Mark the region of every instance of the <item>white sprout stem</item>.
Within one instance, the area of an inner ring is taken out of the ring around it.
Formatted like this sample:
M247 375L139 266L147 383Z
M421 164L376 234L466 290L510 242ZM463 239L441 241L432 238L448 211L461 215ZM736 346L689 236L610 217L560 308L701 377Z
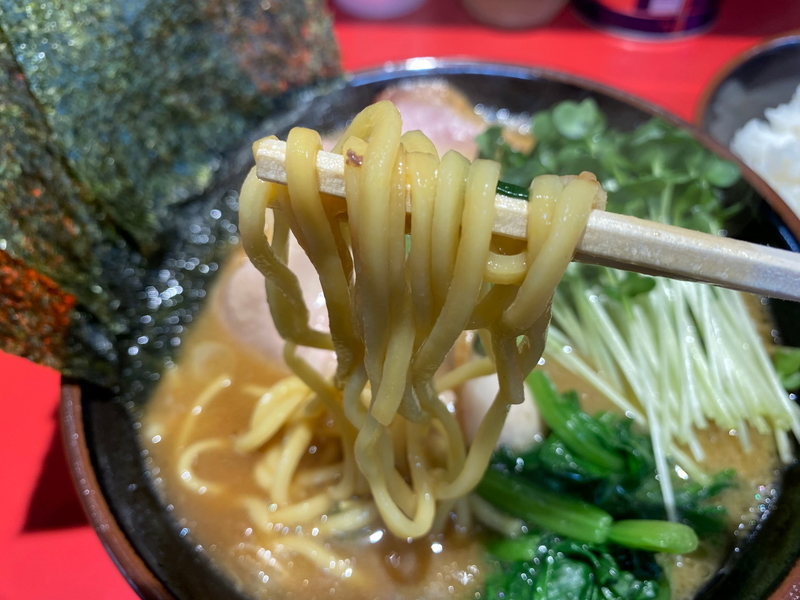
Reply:
M632 388L644 407L650 426L650 432L660 485L668 518L672 521L677 521L676 506L665 448L659 399L650 379L642 374L621 333L611 320L597 296L592 296L592 300L583 296L582 300L589 306L607 344L619 362L621 371L625 373Z
M579 376L587 382L606 398L611 401L630 418L644 426L648 425L646 419L642 412L637 408L622 394L598 374L596 370L584 361L576 352L566 351L569 346L569 341L554 325L550 330L544 355L546 359L553 360L571 372Z
M793 460L789 431L800 440L800 408L782 387L767 350L741 294L703 284L657 279L654 290L619 305L574 286L570 304L560 292L553 305L553 321L545 355L582 379L635 420L649 428L664 503L670 519L675 519L675 504L669 459L695 480L707 484L708 477L701 468L706 456L695 432L712 424L724 430L735 431L744 450L751 451L750 428L774 436L780 457L785 463ZM692 456L681 449L684 444Z

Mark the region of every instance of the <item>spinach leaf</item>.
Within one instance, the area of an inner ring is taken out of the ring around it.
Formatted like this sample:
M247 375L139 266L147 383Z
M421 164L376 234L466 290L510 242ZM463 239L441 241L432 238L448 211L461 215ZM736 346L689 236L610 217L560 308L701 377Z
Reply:
M542 442L519 454L502 448L494 454L490 468L508 475L519 476L521 482L551 492L567 495L603 510L615 519L667 520L667 515L656 474L656 464L649 436L635 428L632 420L612 413L601 413L593 417L581 410L574 393L558 394L544 373L535 370L527 381L536 383L532 389L543 418L552 431ZM723 491L735 485L735 471L723 470L712 477L707 486L674 475L673 484L678 515L682 523L692 527L700 537L712 536L724 530L729 516L725 508L712 500ZM508 483L498 485L508 494Z
M800 348L785 347L781 346L776 349L772 358L774 366L784 388L791 391L800 389Z
M661 571L651 553L632 551L610 545L583 544L553 535L529 535L513 540L504 540L488 545L489 553L496 567L488 576L485 589L487 598L494 599L543 600L647 600L657 598L661 587ZM647 569L623 568L620 563L629 564L647 564Z

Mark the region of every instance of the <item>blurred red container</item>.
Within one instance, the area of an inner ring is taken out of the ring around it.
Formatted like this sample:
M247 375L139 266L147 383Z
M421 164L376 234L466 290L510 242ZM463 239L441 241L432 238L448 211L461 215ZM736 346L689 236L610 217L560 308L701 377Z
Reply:
M626 37L657 39L701 33L709 28L718 13L719 0L573 0L574 9L592 25L606 29Z

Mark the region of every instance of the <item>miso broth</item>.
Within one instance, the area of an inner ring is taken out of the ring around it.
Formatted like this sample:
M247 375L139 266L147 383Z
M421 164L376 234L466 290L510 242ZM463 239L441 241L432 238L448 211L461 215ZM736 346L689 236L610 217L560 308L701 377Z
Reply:
M214 563L236 586L254 598L345 598L349 599L480 598L484 579L491 564L486 558L483 542L487 533L478 523L450 521L440 524L439 531L416 540L397 539L382 526L368 525L353 536L326 535L299 527L264 534L238 501L243 496L265 496L252 477L258 455L235 452L232 444L203 447L192 459L188 483L184 450L210 438L232 440L246 428L252 411L264 390L289 374L284 364L236 335L225 315L225 294L248 293L231 287L232 276L248 261L241 253L230 259L206 308L189 335L177 366L167 372L147 405L141 429L150 475L168 510L174 515L177 529ZM779 463L772 437L752 433L752 451L746 455L735 435L712 428L702 433L708 471L730 468L737 470L738 486L724 492L719 500L729 511L730 541L715 547L704 545L688 556L664 556L662 562L669 570L673 599L689 599L715 573L732 548L736 536L743 537L768 507L774 493L772 485ZM550 363L543 365L560 389L577 388L586 411L613 409L595 391ZM315 561L280 546L281 536L313 541L328 554ZM329 460L338 450L321 437L301 460L311 465L325 454ZM266 302L257 293L247 302Z

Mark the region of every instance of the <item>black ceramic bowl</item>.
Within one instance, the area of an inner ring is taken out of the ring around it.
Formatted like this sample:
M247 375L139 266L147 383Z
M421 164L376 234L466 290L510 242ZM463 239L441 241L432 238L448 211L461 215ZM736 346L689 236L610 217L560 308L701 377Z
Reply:
M764 118L765 110L788 102L800 84L800 31L767 40L736 57L719 72L708 86L696 109L696 121L701 129L726 148L730 145L735 133L753 118ZM789 209L784 203L773 206L786 224L794 231L795 235L800 235L800 217Z
M63 387L62 422L70 462L81 497L94 526L115 562L142 597L194 600L242 597L224 575L214 569L205 555L195 550L190 540L179 536L179 527L160 502L146 478L130 408L110 391L73 381ZM357 74L344 80L300 93L281 114L263 125L253 137L269 132L283 137L291 126L300 125L321 130L335 130L371 102L382 89L408 78L443 78L467 95L472 102L516 112L532 113L566 99L594 98L608 117L610 127L629 129L656 115L692 133L711 150L730 160L730 153L688 125L643 102L598 85L561 74L526 68L475 63L441 62L419 59L389 68ZM698 596L704 600L759 599L770 597L782 585L791 586L797 573L787 579L800 553L800 518L794 517L800 507L800 469L793 467L784 472L781 497L748 543ZM779 201L768 187L745 168L741 191L751 186L756 191L751 218L734 234L746 240L787 248L787 234L764 198L774 205ZM248 167L249 143L229 155L224 176L212 194L221 199L228 190L237 190ZM800 345L800 312L797 305L775 301L771 306L787 344ZM147 402L145 393L137 402Z

